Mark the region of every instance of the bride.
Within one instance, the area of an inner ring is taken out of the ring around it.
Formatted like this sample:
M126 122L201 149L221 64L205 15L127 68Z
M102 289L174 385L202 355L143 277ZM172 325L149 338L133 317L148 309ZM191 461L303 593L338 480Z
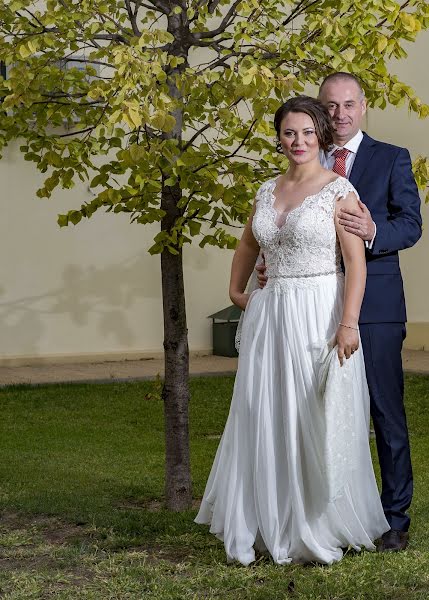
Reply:
M207 484L196 522L210 524L210 531L224 542L227 558L247 565L255 560L255 550L268 551L277 564L315 561L329 564L342 558L344 547L375 549L373 541L389 529L382 508L372 466L368 437L369 403L362 350L359 346L358 318L365 287L366 269L363 241L338 225L337 214L340 208L357 204L357 192L346 179L321 167L318 153L332 145L330 116L318 100L301 95L288 101L277 110L274 121L279 147L289 161L288 172L263 184L257 194L255 204L232 262L230 297L235 304L245 310L241 339L239 363L229 415ZM249 295L244 291L260 250L264 253L268 284ZM346 276L341 272L341 255L344 261Z

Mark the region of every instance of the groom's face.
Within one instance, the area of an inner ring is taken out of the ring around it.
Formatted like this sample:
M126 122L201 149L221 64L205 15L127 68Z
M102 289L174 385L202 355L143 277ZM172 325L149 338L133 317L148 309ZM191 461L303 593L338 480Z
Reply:
M320 91L319 98L327 108L331 116L334 133L334 144L342 146L355 136L361 127L363 118L366 111L366 103L361 91L357 85L353 80L343 79L339 79L326 82Z

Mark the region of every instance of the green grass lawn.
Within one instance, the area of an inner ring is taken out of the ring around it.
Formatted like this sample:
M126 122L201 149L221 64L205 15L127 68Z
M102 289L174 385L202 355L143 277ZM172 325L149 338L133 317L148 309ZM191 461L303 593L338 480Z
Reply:
M196 510L174 515L163 509L164 444L162 403L153 394L156 389L154 383L105 384L7 388L0 391L0 596L1 600L62 599L125 600L129 599L166 600L206 599L235 600L337 600L418 600L429 599L429 540L427 520L429 513L429 476L426 462L429 455L429 377L409 376L406 383L408 416L415 474L415 497L412 508L411 542L408 551L394 556L365 552L347 555L341 563L331 566L277 566L265 558L249 567L227 565L222 543L209 534L206 528L192 523ZM192 465L195 497L201 497L228 411L234 378L192 379L191 424Z

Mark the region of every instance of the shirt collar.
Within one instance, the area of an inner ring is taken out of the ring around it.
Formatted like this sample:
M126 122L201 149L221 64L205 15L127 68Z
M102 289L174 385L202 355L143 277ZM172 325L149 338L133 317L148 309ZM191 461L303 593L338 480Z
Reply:
M361 143L363 138L363 134L361 130L359 130L352 139L348 141L345 145L341 147L336 145L333 145L326 154L327 157L331 157L334 151L339 148L344 148L355 154L356 154Z

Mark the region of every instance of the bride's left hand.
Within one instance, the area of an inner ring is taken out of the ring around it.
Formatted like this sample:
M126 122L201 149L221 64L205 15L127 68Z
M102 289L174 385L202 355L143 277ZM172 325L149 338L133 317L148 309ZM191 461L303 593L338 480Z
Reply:
M348 359L359 347L359 336L357 330L339 325L336 334L336 343L338 350L338 356L341 367L344 361L344 358Z

